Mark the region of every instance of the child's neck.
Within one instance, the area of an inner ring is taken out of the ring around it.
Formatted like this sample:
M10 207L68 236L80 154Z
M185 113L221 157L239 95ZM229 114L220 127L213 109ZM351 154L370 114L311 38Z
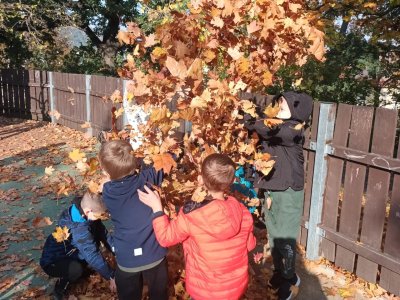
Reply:
M214 199L219 199L223 200L224 198L224 192L215 192L209 191L209 196L210 194L213 198Z

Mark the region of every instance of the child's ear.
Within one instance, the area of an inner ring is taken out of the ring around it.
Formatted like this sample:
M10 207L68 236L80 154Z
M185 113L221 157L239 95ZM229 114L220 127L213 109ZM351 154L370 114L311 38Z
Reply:
M204 185L204 181L202 175L198 175L197 179L200 186L201 184L201 186Z

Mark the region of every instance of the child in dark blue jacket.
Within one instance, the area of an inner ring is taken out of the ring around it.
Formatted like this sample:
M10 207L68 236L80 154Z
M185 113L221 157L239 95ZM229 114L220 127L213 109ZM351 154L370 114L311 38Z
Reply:
M52 277L59 277L54 290L54 297L61 300L70 282L74 282L81 278L87 265L99 273L106 279L110 281L110 287L111 291L115 291L114 271L107 263L100 252L99 247L101 242L111 251L113 244L112 238L107 231L101 220L107 216L105 205L100 195L94 194L90 192L86 192L83 197L76 197L70 207L63 211L58 221L58 226L62 228L67 228L69 236L58 241L56 239L57 235L50 234L45 243L40 261L40 264L45 273Z
M139 171L140 166L134 155L132 147L128 141L116 140L103 143L99 155L100 164L103 170L111 179L103 185L103 198L110 213L114 228L114 242L117 265L116 272L116 283L119 300L142 300L143 279L148 283L150 300L168 300L168 275L166 259L167 249L161 246L156 239L152 225L153 211L139 200L137 190L143 190L145 185L153 185L160 186L163 179L163 170L157 172L153 167L143 168Z

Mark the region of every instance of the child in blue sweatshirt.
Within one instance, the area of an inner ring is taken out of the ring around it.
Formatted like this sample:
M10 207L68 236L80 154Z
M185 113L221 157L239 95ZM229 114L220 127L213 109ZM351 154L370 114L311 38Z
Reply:
M153 167L143 168L139 171L139 164L133 153L132 147L128 141L116 140L104 143L100 149L99 158L100 164L103 170L111 179L103 185L103 198L110 213L114 228L114 243L117 265L115 278L119 300L129 299L142 300L143 281L147 282L149 289L149 297L153 300L168 300L168 275L166 259L167 249L161 246L156 239L152 225L153 211L139 200L137 190L143 190L145 185L153 185L160 186L163 179L163 170L157 172Z
M99 247L101 241L111 252L113 244L112 238L107 231L101 220L107 217L106 208L100 195L86 192L83 197L76 197L70 207L63 211L58 221L58 226L68 229L69 237L62 241L57 241L51 233L45 243L40 261L40 264L45 273L52 277L60 278L57 282L53 293L55 299L62 299L70 283L76 282L84 273L87 265L89 266L100 274L104 278L110 281L110 287L111 291L115 291L114 271L107 263L100 252Z

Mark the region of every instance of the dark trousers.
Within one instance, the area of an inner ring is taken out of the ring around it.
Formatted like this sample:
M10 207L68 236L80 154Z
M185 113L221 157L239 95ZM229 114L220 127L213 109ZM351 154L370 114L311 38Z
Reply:
M288 190L271 192L272 204L270 209L265 208L266 226L270 245L272 249L271 252L275 269L277 271L285 278L290 279L294 276L295 272L296 246L296 239L299 233L301 217L303 212L303 208L304 194L303 190L299 191L295 191L290 188L286 189Z
M56 277L60 279L65 282L71 282L69 283L75 282L82 276L86 267L85 263L75 259L66 258L60 260L56 262L43 267L44 272L48 275L52 277Z
M168 300L168 277L167 262L165 258L160 264L150 269L134 273L122 271L118 266L117 268L115 278L117 287L117 291L119 300L141 300L142 298L143 283L144 281L148 284L150 300Z

